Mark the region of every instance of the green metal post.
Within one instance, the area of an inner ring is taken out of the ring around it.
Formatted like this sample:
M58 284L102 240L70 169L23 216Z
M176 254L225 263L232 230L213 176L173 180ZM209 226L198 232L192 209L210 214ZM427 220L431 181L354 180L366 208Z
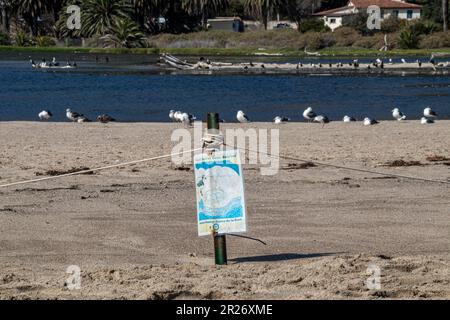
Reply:
M226 235L219 235L215 230L213 234L214 239L215 265L226 265L227 263ZM219 117L218 113L208 113L207 118L207 127L208 131L212 130L219 131Z

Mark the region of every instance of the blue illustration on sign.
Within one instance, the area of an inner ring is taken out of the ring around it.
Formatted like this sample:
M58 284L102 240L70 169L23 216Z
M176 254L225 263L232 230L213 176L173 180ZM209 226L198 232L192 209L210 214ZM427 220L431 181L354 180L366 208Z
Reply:
M220 223L220 232L246 232L244 191L242 173L239 156L239 152L235 150L221 152L215 152L213 156L204 154L195 156L195 170L197 193L197 208L199 228L199 235L208 235L216 224Z

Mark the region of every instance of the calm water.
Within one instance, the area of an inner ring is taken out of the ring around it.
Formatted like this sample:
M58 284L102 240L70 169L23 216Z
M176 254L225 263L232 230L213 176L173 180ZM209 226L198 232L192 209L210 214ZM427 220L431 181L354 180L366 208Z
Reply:
M102 113L109 113L121 121L168 121L168 109L177 109L188 111L204 119L206 112L217 111L225 120L234 121L236 110L243 109L253 121L270 121L277 115L285 115L300 121L303 108L311 105L316 111L328 115L331 119L340 120L345 113L362 119L365 115L379 119L390 119L390 111L395 105L411 118L421 117L423 108L429 105L436 109L441 118L450 118L450 76L312 76L290 75L218 75L214 76L200 75L161 74L154 65L155 57L113 57L109 64L95 62L95 56L77 57L79 68L75 71L51 71L33 70L27 62L28 57L16 56L0 59L0 121L23 120L35 120L41 110L48 109L54 112L54 121L64 121L65 109L70 106L74 110L93 118Z

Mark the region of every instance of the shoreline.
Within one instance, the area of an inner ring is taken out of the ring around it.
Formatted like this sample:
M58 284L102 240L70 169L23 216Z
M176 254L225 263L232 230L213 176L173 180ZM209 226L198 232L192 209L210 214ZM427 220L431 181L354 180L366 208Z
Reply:
M245 57L252 56L256 58L265 58L302 57L315 58L346 57L394 57L417 56L429 56L432 54L443 55L450 56L450 48L434 49L399 49L381 52L377 50L369 49L335 48L327 48L317 51L322 55L317 57L308 55L303 50L293 49L268 49L260 52L257 48L136 48L132 49L114 48L97 48L75 47L28 47L6 46L0 46L0 53L16 52L19 53L46 52L51 53L66 53L113 54L158 55L162 53L167 53L175 55L190 56L233 56L237 57L241 56ZM262 52L268 55L258 55ZM281 53L281 56L276 55Z

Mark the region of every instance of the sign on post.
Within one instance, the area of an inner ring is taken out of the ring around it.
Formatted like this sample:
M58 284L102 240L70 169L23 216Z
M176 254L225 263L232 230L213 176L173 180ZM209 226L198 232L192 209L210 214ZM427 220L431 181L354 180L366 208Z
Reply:
M198 230L198 235L202 236L211 235L214 231L218 234L235 233L246 232L246 214L243 178L239 150L228 150L226 151L215 151L211 154L205 153L195 155L194 160L197 202Z

